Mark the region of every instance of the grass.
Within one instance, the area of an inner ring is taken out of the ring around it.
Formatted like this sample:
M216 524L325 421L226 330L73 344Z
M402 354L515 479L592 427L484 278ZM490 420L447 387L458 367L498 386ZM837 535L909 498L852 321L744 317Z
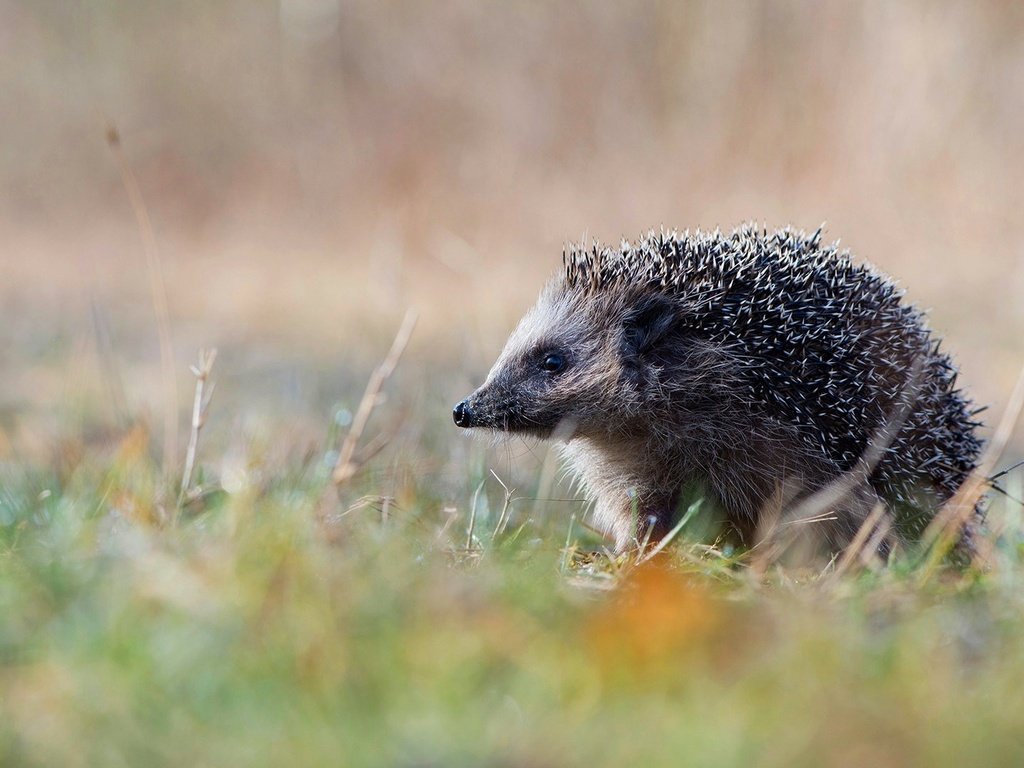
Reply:
M1019 506L996 499L992 514L1000 532L987 570L941 568L928 580L910 559L836 574L781 561L754 570L747 559L694 541L689 523L659 557L645 563L602 555L596 538L570 516L571 503L535 504L539 472L516 479L520 492L489 472L486 456L470 457L453 486L434 475L402 472L404 462L443 461L456 436L429 432L415 456L382 451L337 487L332 480L341 436L329 429L315 450L272 456L253 447L230 474L200 445L190 491L178 506L180 480L167 479L146 428L137 424L110 440L83 444L48 463L7 461L0 471L0 763L21 765L672 766L1017 765L1024 757L1024 643L1024 533Z

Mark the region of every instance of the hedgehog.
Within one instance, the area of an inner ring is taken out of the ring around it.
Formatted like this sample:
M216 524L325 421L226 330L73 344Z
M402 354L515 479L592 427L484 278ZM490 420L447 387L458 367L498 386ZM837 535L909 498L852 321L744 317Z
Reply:
M731 232L654 232L614 249L596 243L565 248L562 267L510 336L484 383L452 410L456 426L558 441L570 468L593 503L594 524L613 538L619 552L638 545L642 536L669 531L695 495L715 509L738 543L751 547L769 524L810 508L821 540L834 551L846 546L879 503L889 514L889 535L882 546L913 541L976 467L981 446L971 406L957 385L957 369L925 324L923 313L908 303L893 281L835 244L823 245L821 228L811 234L790 227L773 232L747 224Z

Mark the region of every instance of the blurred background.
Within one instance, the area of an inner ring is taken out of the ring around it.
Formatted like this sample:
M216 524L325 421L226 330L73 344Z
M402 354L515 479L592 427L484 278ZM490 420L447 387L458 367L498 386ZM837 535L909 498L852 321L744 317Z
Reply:
M601 545L543 447L472 440L451 424L451 406L481 381L512 327L573 240L634 238L650 228L732 228L742 222L817 229L900 280L961 364L964 384L997 424L1024 358L1024 4L1018 0L683 1L0 0L0 765L338 765L457 766L745 765L786 766L1023 765L1024 607L1021 506L999 502L991 571L944 572L933 559L862 574L852 556L809 570L765 547L751 557L703 545L716 531L689 521L667 569L590 555ZM329 482L368 380L411 307L420 313L411 341L353 454L359 474ZM194 473L185 457L198 351L216 346L215 387ZM1024 497L1024 471L1005 477L1006 491ZM1024 428L1000 466L1024 455Z
M175 3L41 0L0 0L0 452L46 452L55 433L77 422L84 430L141 413L159 423L163 389L156 319L143 239L125 188L122 160L137 179L153 229L166 290L182 415L192 392L188 367L199 347L219 347L217 400L210 413L224 432L292 429L299 440L322 434L327 420L345 424L372 365L382 357L407 307L418 308L421 320L397 376L404 421L441 441L462 439L446 430L451 404L482 377L514 322L559 262L564 243L586 237L616 242L651 228L730 228L743 221L817 228L897 278L948 341L974 399L999 415L1024 356L1024 6L1015 2L678 2L446 3L325 0L183 0ZM112 126L120 135L119 149L106 140Z

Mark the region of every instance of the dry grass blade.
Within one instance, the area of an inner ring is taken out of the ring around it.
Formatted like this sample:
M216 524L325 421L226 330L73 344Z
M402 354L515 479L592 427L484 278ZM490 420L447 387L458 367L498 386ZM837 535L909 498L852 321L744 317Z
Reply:
M91 296L89 304L98 361L107 391L107 398L112 408L118 426L126 431L132 421L122 375L117 360L110 325L102 306L95 296Z
M515 489L508 487L492 469L489 473L494 477L504 490L504 496L502 508L493 532L492 533L492 541L503 533L507 524L510 507Z
M954 495L943 507L925 530L922 539L929 551L927 562L921 571L919 581L922 585L929 579L959 538L974 512L979 501L989 486L989 477L1006 447L1018 421L1024 402L1024 368L1022 368L999 424L980 462Z
M576 519L576 512L571 515L562 552L560 563L560 573L565 574L567 571L571 562L576 548L572 541L574 527Z
M838 578L844 574L854 562L864 551L871 535L879 524L886 512L885 506L879 502L873 509L871 513L867 516L858 530L854 538L844 551L833 573L833 578Z
M368 382L349 431L342 445L332 476L332 481L337 487L352 479L362 464L355 457L355 453L370 416L379 402L381 389L394 370L408 343L416 324L418 314L410 308L406 314L387 355L380 365L375 369Z
M473 545L475 530L477 507L480 494L487 480L483 479L478 485L473 495L471 504L470 515L467 532L466 547L466 552L474 550Z
M552 501L552 491L556 483L559 464L558 458L559 454L556 449L549 447L543 461L532 513L534 517L541 518L546 514L546 510L543 506L543 502ZM551 443L553 445L563 440L567 440L575 433L575 423L570 419L565 419L558 426L552 436Z
M657 522L657 518L651 515L647 521L647 525L645 529L643 538L636 542L637 546L635 560L635 564L640 564L643 560L643 556L646 551L652 535L655 529Z
M891 517L886 516L882 518L874 533L861 552L860 557L861 563L865 566L869 566L875 569L880 566L881 560L878 554L881 543L891 534L893 525ZM893 549L892 551L896 551L898 544L898 540L892 539L891 541Z
M641 564L647 562L652 559L660 553L672 542L693 516L699 509L703 503L703 499L700 499L689 506L686 512L669 532L656 544L654 548L638 561Z
M123 151L119 133L113 125L107 129L106 139L117 163L122 183L129 199L142 241L150 283L151 297L157 324L164 390L164 428L163 469L165 478L170 479L177 454L178 434L178 393L167 294L160 256L154 229L138 183Z
M182 478L178 502L179 509L184 502L189 491L194 470L200 432L205 424L209 404L213 394L214 386L210 381L210 377L217 354L216 348L208 351L200 350L197 364L190 369L196 379L191 421L191 429Z

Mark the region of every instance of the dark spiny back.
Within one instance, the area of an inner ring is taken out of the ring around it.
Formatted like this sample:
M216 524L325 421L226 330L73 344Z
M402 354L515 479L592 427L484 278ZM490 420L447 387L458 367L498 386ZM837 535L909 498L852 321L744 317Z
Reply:
M843 472L852 469L864 456L870 442L887 444L870 480L881 496L896 504L910 504L923 483L942 500L949 497L975 465L980 446L966 401L956 386L956 369L930 334L919 311L902 301L903 293L888 278L866 266L854 263L847 252L821 244L821 229L809 235L789 229L771 233L748 226L730 233L651 233L633 245L624 242L617 251L597 246L569 249L564 255L564 290L585 296L617 292L662 294L677 304L686 335L718 345L739 362L743 391L736 394L751 411L797 427L802 437Z

